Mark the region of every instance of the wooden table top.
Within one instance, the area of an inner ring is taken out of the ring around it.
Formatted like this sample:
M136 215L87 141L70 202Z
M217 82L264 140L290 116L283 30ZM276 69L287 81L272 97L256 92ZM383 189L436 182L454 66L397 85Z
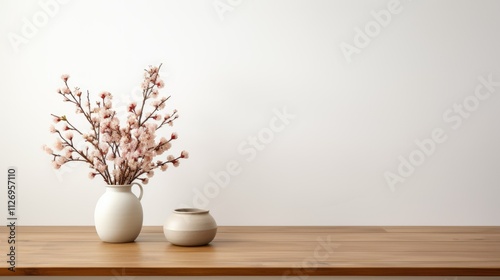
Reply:
M10 265L6 262L9 246L5 240L9 234L5 225L1 230L0 252L3 257L0 266L0 275L109 276L126 276L181 275L185 276L216 275L221 276L230 275L253 276L260 275L277 276L296 275L301 276L332 275L384 276L500 276L500 227L357 227L342 226L328 227L256 227L252 226L236 227L220 226L216 238L209 246L197 247L180 247L172 245L165 240L161 227L144 227L136 242L120 244L105 243L100 241L93 227L18 227L16 234L16 272L8 271Z

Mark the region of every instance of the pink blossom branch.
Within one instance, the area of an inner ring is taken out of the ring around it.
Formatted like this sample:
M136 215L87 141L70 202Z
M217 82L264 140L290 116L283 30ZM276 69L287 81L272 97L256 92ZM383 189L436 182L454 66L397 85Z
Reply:
M169 163L173 164L174 166L178 166L179 161L178 160L186 157L181 154L181 155L175 158L162 162L161 161L157 162L155 166L149 171L151 171ZM149 173L145 171L138 171L134 176L132 180L141 179L139 177L147 173Z
M87 162L94 171L89 174L92 178L99 174L107 184L129 184L136 180L140 180L144 183L148 183L148 178L153 177L155 169L159 168L164 172L167 168L167 164L171 164L175 167L179 165L179 159L188 157L187 152L183 151L179 157L168 156L166 160L154 163L153 159L170 149L172 140L178 137L174 132L169 140L162 137L159 142L155 142L155 132L166 124L172 125L174 120L178 118L177 110L173 111L172 115L166 115L159 120L159 116L170 96L158 99L159 89L163 87L164 83L159 76L160 64L159 68L150 66L149 70L145 70L142 99L138 108L135 102L128 107L130 114L127 121L123 127L120 126L119 120L115 117L116 113L112 108L112 97L110 93L104 92L100 94L100 99L92 105L89 91L86 92L86 103L82 103L82 93L78 87L71 91L68 84L69 75L63 75L62 78L66 87L57 91L63 97L63 101L73 103L76 107L76 113L82 113L90 126L90 132L85 134L68 120L66 116L52 115L57 122L64 122L63 130L67 130L66 138L61 134L61 130L51 128L52 133L57 133L61 140L57 144L57 149L66 149L64 154L54 153L50 148L45 147L46 151L54 157L55 167L59 166L71 161ZM75 146L72 131L76 131L78 135L91 145L82 150L78 150ZM151 112L146 112L145 107L148 99L153 99ZM72 156L77 153L77 157Z
M164 105L169 98L170 100L170 96L169 96L166 98L162 99L158 105L155 105L155 107L153 111L147 116L143 123L143 124L147 122L150 118L152 118L153 115L160 110L159 108Z
M61 140L64 141L65 146L71 147L72 153L75 152L85 159L84 160L78 159L68 158L70 159L65 160L65 162L61 164L61 166L69 162L76 161L80 161L88 163L92 166L93 166L93 162L81 151L75 148L72 140L68 141L65 137L64 138L60 132L61 131L56 130L56 132ZM103 174L98 170L97 170L106 182L107 183L109 183L109 179ZM52 154L55 156L54 158L58 156L61 157L63 156L59 154Z
M147 86L143 91L143 98L141 106L141 110L140 115L138 121L139 126L141 126L147 121L141 122L144 110L144 107L152 92L156 84L156 82L159 76L158 74L161 68L162 64L161 64L156 68L151 68L151 70L150 71L146 70L149 74L149 78L154 78L151 80L148 80L154 83L151 87ZM148 79L147 78L145 82L146 82Z
M70 129L75 131L81 135L83 134L73 125L68 121L70 120L67 120L66 116L59 116L52 114L51 114L54 118L58 118L66 122L70 127Z

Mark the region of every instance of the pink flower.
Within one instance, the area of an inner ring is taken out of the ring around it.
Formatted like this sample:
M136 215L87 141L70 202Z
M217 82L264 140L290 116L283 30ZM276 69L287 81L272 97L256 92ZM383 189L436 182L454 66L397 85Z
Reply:
M160 167L161 171L166 171L168 167L168 165L166 164L162 164Z
M69 147L65 150L64 155L67 159L73 158L72 157L73 149Z
M90 172L88 176L89 176L90 179L94 179L97 174L98 173Z
M113 161L114 161L116 157L113 153L109 153L106 157L106 160Z
M154 176L154 171L149 171L147 174L148 177L150 178Z
M187 159L189 158L189 153L187 151L184 150L181 152L181 156L179 157Z
M68 131L65 135L66 138L71 141L73 138L73 133L70 131Z
M134 116L136 115L131 114L128 116L128 120L127 121L131 128L132 127L133 127L137 125L138 123L138 121L136 117Z
M142 178L141 180L143 184L148 184L149 180L148 178Z
M156 130L158 126L156 123L149 123L145 124L147 129L147 133L151 134L155 134L154 133Z
M151 97L153 98L157 98L158 97L159 91L157 89L153 89L151 93Z
M174 160L172 163L174 167L178 167L180 163L180 161L178 160Z
M102 154L107 154L109 149L109 145L107 143L103 142L99 143L99 147L98 145L99 149L104 153Z
M140 134L141 136L141 131L138 129L133 129L130 131L131 135L132 135L136 138L139 138Z
M110 123L110 125L111 129L115 131L119 131L119 127L120 123L119 119L117 117L113 117Z
M129 104L128 109L129 112L133 112L135 109L137 105L137 103L135 102L131 102L133 103Z
M53 116L55 117L53 119L54 123L59 123L61 120L61 118L57 116Z
M63 143L59 138L58 138L55 143L54 146L54 147L57 151L61 151L64 148Z
M91 119L94 124L98 124L100 121L100 117L96 115L92 115Z
M169 141L168 143L167 143L162 146L164 151L166 151L170 149L172 145L171 144Z
M162 88L164 87L164 83L163 80L159 79L156 81L156 86L161 89Z
M128 167L133 170L137 170L136 169L138 165L136 161L133 160L128 162Z
M124 161L124 158L122 157L117 157L114 161L115 166L119 166L117 167L121 166Z
M110 134L108 133L104 133L103 135L102 133L102 138L101 138L103 142L112 142L112 138Z
M107 165L105 165L100 162L99 161L96 167L96 168L99 172L104 173L106 171L107 167Z
M54 161L53 160L52 164L55 169L60 169L61 166L58 162Z
M45 152L52 155L53 154L53 150L49 147L46 145L44 145L43 148Z
M164 109L166 105L164 101L163 100L161 104L160 102L160 105L158 107L159 110L163 110Z
M107 109L111 109L112 106L112 102L108 100L107 99L104 103L105 108Z
M68 82L66 81L68 80L70 76L67 74L63 74L61 77L61 78L64 82Z
M170 162L174 160L176 158L172 155L168 155L167 157L167 161L171 161Z
M57 131L54 125L50 125L50 128L49 129L51 133L56 133Z
M136 150L136 152L135 150L132 154L132 158L137 159L141 156L140 152Z
M58 156L55 160L58 164L62 166L63 164L67 162L66 158L61 156Z
M171 135L171 139L177 139L178 138L178 134L175 132L174 131Z
M90 154L90 155L92 158L92 163L96 166L99 161L100 152L97 150L93 150Z
M110 108L106 108L106 104L104 104L104 107L100 107L97 113L99 113L99 118L103 120L102 121L101 125L104 124L108 125L107 124L106 122L112 121L110 120L105 120L109 118L110 118L113 113L114 112L109 109Z
M159 67L155 66L150 66L150 68L148 72L152 75L153 74L158 73L159 69Z
M70 94L71 92L71 91L68 87L64 87L66 88L63 88L62 92L65 94Z
M105 99L109 93L110 92L103 92L100 94L100 98L102 99Z

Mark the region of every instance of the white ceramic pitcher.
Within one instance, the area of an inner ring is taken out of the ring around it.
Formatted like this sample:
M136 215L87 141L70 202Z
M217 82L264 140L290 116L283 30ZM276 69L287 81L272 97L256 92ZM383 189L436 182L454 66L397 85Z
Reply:
M99 199L96 206L94 216L96 231L101 240L106 242L117 243L132 242L137 238L142 228L143 220L143 210L140 201L143 194L143 189L140 184L135 182L129 185L106 185L106 191ZM131 189L133 185L137 185L140 190L139 198L132 193Z

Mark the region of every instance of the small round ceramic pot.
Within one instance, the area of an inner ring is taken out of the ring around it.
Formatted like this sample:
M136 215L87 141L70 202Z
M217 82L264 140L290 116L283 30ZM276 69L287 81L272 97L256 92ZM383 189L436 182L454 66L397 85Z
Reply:
M180 246L199 246L206 245L214 239L217 231L217 225L213 217L210 215L208 210L193 208L181 208L179 209L175 209L171 215L167 219L163 227L165 238L172 244Z

